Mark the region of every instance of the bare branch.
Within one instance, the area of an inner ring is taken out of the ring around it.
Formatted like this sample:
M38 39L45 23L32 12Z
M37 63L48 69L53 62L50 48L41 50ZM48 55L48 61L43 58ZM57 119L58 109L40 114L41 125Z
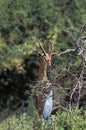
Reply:
M77 50L75 49L68 49L58 54L58 56L60 56L66 53L76 52L75 51Z
M68 49L64 51L59 53L54 52L50 54L53 55L60 56L67 53L75 52L77 50L75 49Z

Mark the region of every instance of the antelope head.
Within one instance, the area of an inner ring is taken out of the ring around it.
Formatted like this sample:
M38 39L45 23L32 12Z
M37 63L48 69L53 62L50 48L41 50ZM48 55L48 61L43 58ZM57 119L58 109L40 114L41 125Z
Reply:
M48 65L51 65L51 61L52 49L52 43L50 41L47 45L47 53L45 50L40 41L39 40L39 45L42 51L42 53L40 53L41 56Z

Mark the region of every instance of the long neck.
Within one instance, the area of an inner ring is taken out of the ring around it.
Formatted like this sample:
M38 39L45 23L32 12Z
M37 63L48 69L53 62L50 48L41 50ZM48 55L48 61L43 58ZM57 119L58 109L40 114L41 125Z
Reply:
M47 73L46 72L47 68L47 64L41 56L40 60L40 64L39 69L38 79L39 81L47 79Z

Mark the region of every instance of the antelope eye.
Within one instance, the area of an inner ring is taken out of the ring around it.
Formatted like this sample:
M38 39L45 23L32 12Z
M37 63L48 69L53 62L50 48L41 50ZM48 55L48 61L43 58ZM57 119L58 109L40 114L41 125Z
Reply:
M50 61L49 60L45 55L44 58L46 61Z
M51 62L51 60L45 57L46 58L44 58L47 63Z
M44 57L44 60L47 61L47 59L48 58Z

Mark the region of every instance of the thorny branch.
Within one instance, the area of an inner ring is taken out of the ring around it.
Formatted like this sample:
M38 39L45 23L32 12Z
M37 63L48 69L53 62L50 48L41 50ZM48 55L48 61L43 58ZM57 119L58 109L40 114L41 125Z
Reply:
M74 49L66 49L65 51L58 53L60 54L55 53L55 55L60 56L64 54L73 52L77 52L79 55L83 53L84 49L86 49L86 45L85 47L82 43L84 39L86 42L86 36L83 35L83 33L86 29L86 25L83 25L81 28L80 33L79 33L75 42L75 44L76 48Z
M78 35L75 43L76 47L75 49L68 49L64 51L59 53L60 54L56 54L58 57L67 53L75 52L79 54L80 56L81 54L82 63L77 67L81 66L81 73L79 75L75 74L68 69L67 71L67 69L63 71L63 70L53 79L55 79L54 82L56 82L58 89L58 90L61 89L59 90L63 89L62 92L63 95L63 91L65 95L64 99L66 96L67 94L68 96L68 91L66 91L64 90L68 90L62 86L64 86L64 82L68 82L66 81L71 79L71 82L69 87L70 91L69 95L70 97L70 101L68 105L69 106L69 110L67 111L70 111L71 113L72 109L72 101L75 100L76 102L76 109L79 108L81 96L81 93L85 93L84 94L82 94L86 96L86 81L84 81L84 73L86 76L85 72L86 64L86 36L84 36L84 32L86 29L86 25L83 25L81 29L79 35ZM68 78L66 80L65 78L68 74ZM85 92L81 91L84 89L85 89ZM72 89L70 88L71 86L72 84ZM67 110L68 106L67 108L64 108ZM64 100L65 103L65 98ZM75 96L77 97L74 97Z
M75 52L77 50L75 49L69 49L65 50L65 51L58 54L58 56L60 56L66 53Z

